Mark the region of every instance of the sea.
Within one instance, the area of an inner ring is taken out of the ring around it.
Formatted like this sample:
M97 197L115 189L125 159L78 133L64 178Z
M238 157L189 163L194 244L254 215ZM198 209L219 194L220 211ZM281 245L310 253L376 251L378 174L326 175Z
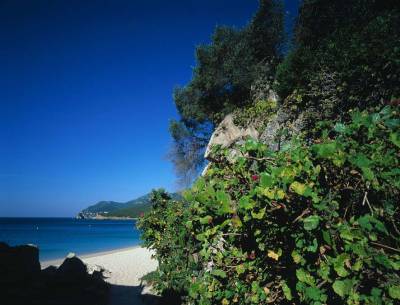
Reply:
M39 257L42 262L50 260L60 259L66 257L71 251L77 255L85 255L135 246L140 245L140 231L136 228L136 224L135 220L97 220L66 218L0 218L0 242L4 242L12 246L27 244L33 244L39 247Z

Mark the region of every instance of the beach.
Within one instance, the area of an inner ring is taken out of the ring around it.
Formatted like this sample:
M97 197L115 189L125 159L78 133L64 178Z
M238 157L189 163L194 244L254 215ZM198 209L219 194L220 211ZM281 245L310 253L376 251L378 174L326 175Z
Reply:
M115 305L144 305L157 303L157 297L153 296L149 288L141 285L141 277L157 268L157 261L151 258L152 252L146 248L138 247L133 247L112 251L97 253L80 257L88 266L89 271L98 267L105 268L106 281L111 284L110 304ZM45 261L41 263L43 269L50 265L60 265L63 260L56 260L52 261Z

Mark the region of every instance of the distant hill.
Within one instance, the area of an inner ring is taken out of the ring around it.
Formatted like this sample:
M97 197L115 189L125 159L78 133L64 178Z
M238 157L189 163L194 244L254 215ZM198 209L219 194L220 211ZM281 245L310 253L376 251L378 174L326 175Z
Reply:
M101 201L81 211L77 216L77 218L91 219L118 218L136 218L140 216L140 214L149 211L151 207L150 197L152 193L148 193L148 194L126 202L105 201ZM181 198L180 194L176 193L171 193L172 198L177 199Z

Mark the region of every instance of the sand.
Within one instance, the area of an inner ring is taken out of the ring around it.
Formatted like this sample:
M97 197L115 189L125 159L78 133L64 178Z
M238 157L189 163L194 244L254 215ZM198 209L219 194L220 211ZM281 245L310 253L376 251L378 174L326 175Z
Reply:
M141 277L157 268L157 261L151 258L152 252L147 249L139 247L130 248L90 255L80 257L88 266L88 270L92 270L98 266L105 269L106 281L111 284L110 304L115 305L138 305L157 304L158 298L152 294L149 287L142 286ZM57 261L49 261L41 263L43 268L50 265L58 265L62 262L59 260Z

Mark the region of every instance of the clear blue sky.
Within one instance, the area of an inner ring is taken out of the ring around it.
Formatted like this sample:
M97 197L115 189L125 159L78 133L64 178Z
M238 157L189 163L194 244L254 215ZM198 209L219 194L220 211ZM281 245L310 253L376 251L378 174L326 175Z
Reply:
M120 1L82 0L1 0L0 8L0 216L73 216L81 209L100 200L126 201L149 192L153 188L163 187L171 191L175 191L175 178L173 168L165 156L172 141L168 133L168 120L177 116L172 97L172 89L189 81L194 63L194 49L197 44L208 42L210 35L217 24L243 26L256 10L258 2L254 0L205 0L155 1L141 0ZM291 15L295 14L297 0L288 0Z

